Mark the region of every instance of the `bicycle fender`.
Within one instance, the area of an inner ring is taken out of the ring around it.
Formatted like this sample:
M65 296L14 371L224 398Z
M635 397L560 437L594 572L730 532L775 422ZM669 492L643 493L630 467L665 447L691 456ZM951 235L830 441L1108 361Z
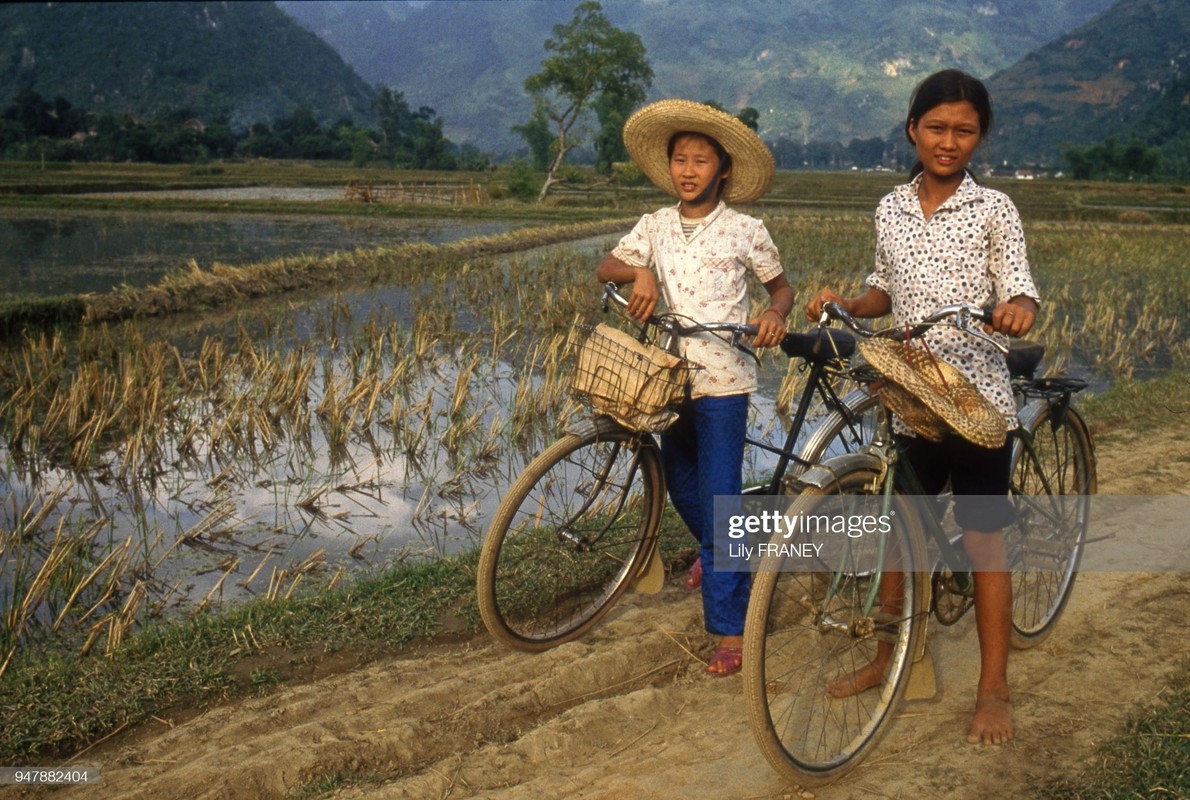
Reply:
M1018 412L1019 426L1025 430L1030 430L1040 415L1046 411L1048 407L1046 401L1039 399L1034 399L1029 402L1022 408Z
M626 430L611 417L597 414L571 420L567 425L564 432L569 435L573 435L583 438L597 437L607 435L611 433ZM645 433L638 433L638 437L643 445L656 447L656 441L652 435Z
M838 456L828 459L825 463L812 467L797 478L798 482L819 489L823 489L836 480L839 476L858 469L867 469L880 474L884 463L878 456L865 453L852 453Z

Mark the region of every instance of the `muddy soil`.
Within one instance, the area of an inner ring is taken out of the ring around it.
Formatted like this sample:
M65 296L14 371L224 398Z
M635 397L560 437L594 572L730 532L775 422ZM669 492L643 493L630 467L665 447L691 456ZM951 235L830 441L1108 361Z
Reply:
M700 603L673 575L659 596L631 595L588 637L538 656L509 651L482 633L465 642L418 647L407 654L206 711L190 719L156 719L87 753L75 763L98 763L103 787L56 792L55 798L282 798L331 775L351 775L351 781L302 795L347 798L782 798L972 798L1033 797L1046 777L1075 771L1141 707L1159 701L1172 667L1185 653L1184 622L1190 607L1190 574L1083 574L1054 636L1035 650L1013 653L1010 667L1019 736L1006 747L974 747L964 743L978 669L978 647L972 614L950 628L932 626L929 646L938 683L935 695L907 703L877 751L847 778L806 792L781 780L757 750L747 722L740 678L710 679L702 673L713 642L702 632ZM1100 493L1123 494L1190 494L1185 476L1190 458L1190 414L1160 437L1099 432Z

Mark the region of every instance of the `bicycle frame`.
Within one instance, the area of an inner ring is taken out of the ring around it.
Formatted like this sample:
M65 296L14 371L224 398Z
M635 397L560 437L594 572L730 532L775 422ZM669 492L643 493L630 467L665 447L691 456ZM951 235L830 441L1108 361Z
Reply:
M744 490L745 494L774 495L780 493L791 462L803 469L813 466L814 462L802 457L797 450L797 441L802 432L816 394L828 411L836 411L843 416L848 426L855 425L856 419L849 402L854 396L850 393L841 398L831 382L833 359L817 357L817 347L824 343L830 344L837 356L839 343L820 331L810 338L810 334L787 333L783 348L791 359L797 358L809 365L809 374L781 448L749 436L745 436L745 445L778 456L778 462L767 482ZM734 323L699 323L684 325L671 318L653 316L643 327L638 338L642 341L648 340L647 331L650 326L671 339L695 332L728 334L730 343L756 358L755 354L741 343L741 337L755 334L755 327ZM604 286L603 303L605 313L614 305L623 310L628 303L618 292L614 283Z
M801 457L796 451L797 440L801 433L816 393L827 409L838 411L846 416L851 414L846 398L840 398L830 380L828 365L824 362L813 362L811 367L782 448L778 448L765 442L749 437L744 438L747 445L778 456L778 462L768 483L746 489L745 494L775 495L781 493L782 483L791 461L803 468L814 466L811 462ZM853 419L848 419L849 424L853 424Z
M1055 488L1041 467L1033 436L1029 433L1030 423L1046 408L1057 409L1058 413L1053 415L1055 428L1062 422L1060 414L1070 407L1071 392L1065 392L1049 401L1037 400L1026 405L1021 411L1021 425L1009 432L1026 461L1029 473L1038 479L1045 496L1052 499L1046 505L1021 489L1014 476L1010 483L1010 495L1055 526L1061 525L1062 511ZM888 411L882 411L876 436L865 451L856 455L881 476L881 513L887 514L891 511L897 489L908 495L922 496L924 491L911 465L900 456L900 448L892 438ZM923 526L928 539L937 549L940 561L951 569L954 592L970 597L974 590L974 577L966 558L945 531L938 514L916 514L911 523ZM878 543L877 566L873 572L875 579L862 612L870 616L877 600L876 592L883 574L887 535L882 535ZM826 469L812 470L800 478L804 482L824 489L834 477L834 473ZM841 578L835 574L828 597L834 593Z

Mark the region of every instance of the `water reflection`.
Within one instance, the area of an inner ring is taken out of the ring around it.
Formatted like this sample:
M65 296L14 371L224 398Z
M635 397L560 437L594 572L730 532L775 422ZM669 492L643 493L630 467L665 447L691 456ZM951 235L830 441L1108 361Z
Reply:
M259 303L230 319L205 318L189 328L172 319L165 336L121 339L132 326L75 345L98 369L76 371L72 355L57 363L46 350L34 356L67 396L83 385L89 419L122 412L88 402L111 392L135 407L159 385L170 393L164 411L126 437L101 439L94 453L72 468L69 448L54 447L45 417L39 428L43 444L0 442L0 494L11 499L0 507L0 528L27 553L0 566L0 597L26 585L52 554L55 531L88 536L64 569L66 588L94 572L71 614L115 626L130 597L135 619L252 596L281 597L299 587L406 559L432 557L474 547L506 490L533 457L555 439L569 414L581 412L569 397L559 367L572 317L538 327L524 309L540 302L538 275L560 275L607 249L603 241L577 251L574 245L496 260L452 276L449 292L433 279L413 286L377 287L297 302L293 298ZM777 420L771 399L755 398L756 434ZM47 624L67 600L62 595L39 606L39 619ZM749 475L771 470L771 457L757 450ZM154 373L137 365L141 355L148 364L177 364L180 370ZM580 293L598 315L595 287L582 282ZM102 377L93 387L80 380L83 375Z
M153 214L114 212L33 212L6 210L0 214L0 283L3 295L51 295L107 291L121 284L142 287L158 282L165 274L194 260L206 268L214 261L235 266L299 254L322 254L359 248L393 247L410 242L442 243L503 232L539 223L525 220L390 219L311 216L210 215L187 213Z

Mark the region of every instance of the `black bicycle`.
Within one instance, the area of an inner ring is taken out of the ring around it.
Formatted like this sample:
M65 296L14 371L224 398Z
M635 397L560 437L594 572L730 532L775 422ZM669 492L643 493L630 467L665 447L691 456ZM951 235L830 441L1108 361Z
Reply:
M620 418L596 411L572 424L565 434L528 464L505 496L487 528L477 571L478 604L486 628L499 640L519 650L540 651L577 638L595 626L628 587L660 567L654 557L667 495L655 431L631 429ZM792 479L827 458L851 452L870 439L878 419L878 400L865 388L841 395L837 388L857 343L847 331L822 329L787 333L779 347L789 357L800 361L807 377L781 447L749 437L747 444L777 456L772 474L748 493L777 494L789 490ZM699 333L712 333L747 351L745 340L756 331L745 324L693 322L671 314L654 315L635 336L640 341L664 341ZM648 395L654 382L637 380L637 373L653 366L634 352L608 373L629 382L628 395ZM680 389L659 413L652 404L645 416L663 421L681 401ZM612 283L604 291L604 309L628 305ZM813 414L822 414L800 448L797 443ZM676 365L677 373L697 365Z
M927 623L931 612L942 624L954 624L972 604L974 582L966 556L944 526L946 499L923 504L921 487L890 430L890 413L882 409L869 443L852 454L832 458L800 475L787 516L792 520L819 519L878 520L864 535L830 536L806 529L771 544L815 545L814 552L830 554L809 563L787 554L792 550L769 547L753 584L745 631L744 684L752 729L762 752L773 767L789 781L811 786L832 781L854 768L876 744L902 700L913 663L924 651ZM1022 424L1012 434L1011 498L1016 510L1014 523L1003 531L1013 585L1012 644L1019 649L1036 646L1050 634L1069 597L1086 540L1091 496L1096 490L1096 466L1091 434L1071 400L1086 384L1078 379L1033 377L1045 349L1036 343L1007 351ZM948 306L906 333L915 338L936 324L952 324L974 335L984 335L976 325L991 318L985 310L966 306ZM827 315L840 319L861 335L907 338L902 330L867 332L838 307L828 303ZM883 662L884 667L867 688L844 684L860 671ZM858 366L851 375L858 380L877 382L883 377L869 366Z

